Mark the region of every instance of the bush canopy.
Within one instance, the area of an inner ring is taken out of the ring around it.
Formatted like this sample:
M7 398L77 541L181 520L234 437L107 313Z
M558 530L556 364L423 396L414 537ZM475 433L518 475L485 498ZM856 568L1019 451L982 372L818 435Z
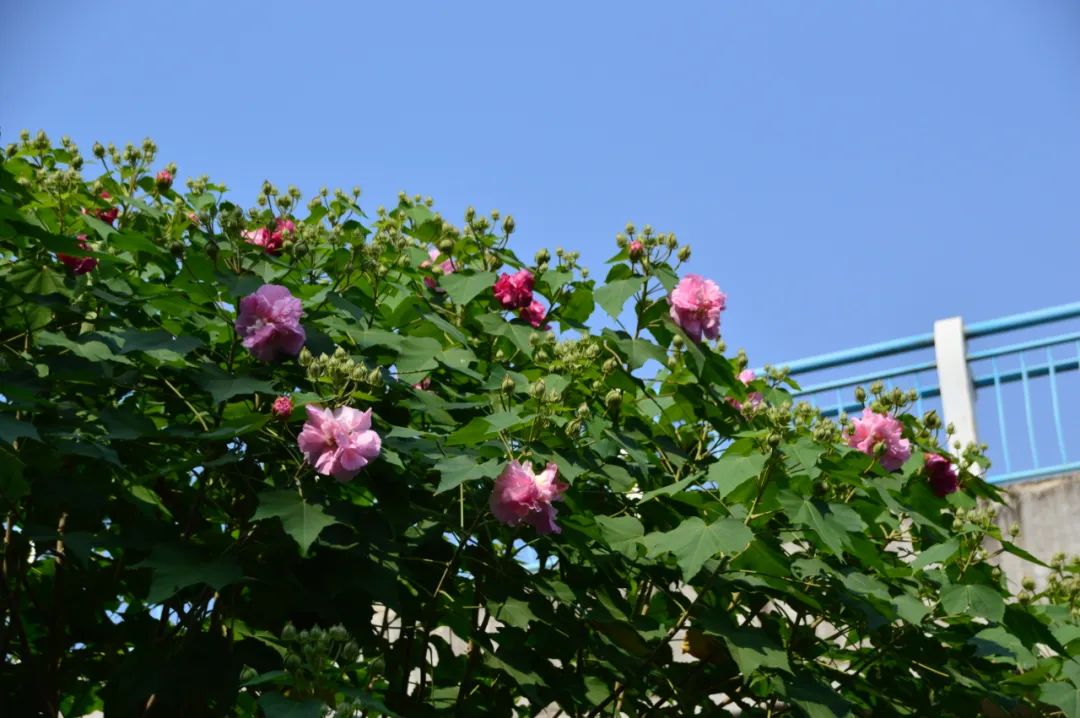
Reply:
M156 146L95 147L88 159L67 139L55 145L42 133L7 148L0 173L0 508L4 537L0 591L0 690L4 715L209 716L632 716L741 714L756 716L1080 716L1078 566L1056 557L1049 585L1013 593L992 557L1005 551L1036 563L993 519L998 491L978 477L987 463L976 447L954 447L936 414L912 415L913 396L877 386L857 390L863 416L833 420L788 395L795 383L781 370L751 373L743 353L727 356L718 330L727 299L714 282L684 271L690 252L672 235L629 226L617 238L602 282L592 278L574 251L540 251L530 263L512 251L513 218L468 210L461 225L451 224L418 196L368 215L359 206L359 191L322 191L302 205L300 191L265 184L253 208L243 209L205 176L174 188L175 166L155 170ZM766 256L750 271L768 277Z

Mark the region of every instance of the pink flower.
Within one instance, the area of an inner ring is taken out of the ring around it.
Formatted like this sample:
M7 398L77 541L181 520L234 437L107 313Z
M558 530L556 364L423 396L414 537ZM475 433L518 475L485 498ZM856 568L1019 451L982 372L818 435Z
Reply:
M644 253L644 244L639 240L634 240L629 243L628 250L629 256L632 261L638 261Z
M193 223L197 225L200 223L199 216L194 212L189 212L187 215L188 220ZM244 234L242 231L242 235Z
M745 369L738 374L738 378L744 385L748 385L756 379L756 375L754 371L749 369ZM747 396L747 403L752 407L756 407L762 403L763 397L760 392L750 392ZM742 410L743 403L729 396L728 401L735 409Z
M292 295L286 287L272 284L265 284L254 293L241 299L235 327L244 344L258 360L271 361L281 355L297 355L306 340L305 331L298 321L303 314L300 300Z
M669 297L671 319L694 341L700 342L703 336L710 339L719 337L720 314L726 307L726 296L715 283L696 274L687 274L674 289Z
M885 447L879 458L881 466L890 472L900 468L911 455L910 441L902 438L902 423L890 414L879 414L869 409L865 409L861 419L853 419L854 431L845 437L849 446L871 456L875 455L875 448L879 443Z
M271 238L277 241L279 245L284 239L292 236L296 231L296 225L292 220L278 216L275 221L275 227L271 234Z
M381 438L371 427L371 409L363 412L350 407L342 407L336 410L324 409L315 405L307 405L306 409L308 417L298 437L298 445L306 460L321 474L331 476L340 481L349 481L365 466L379 456L381 448Z
M163 192L169 189L173 183L174 177L168 170L162 170L156 174L155 180L158 190Z
M280 418L286 419L290 417L293 409L293 402L289 396L279 396L273 403L271 410L272 414Z
M534 300L527 306L520 310L520 318L528 322L535 328L541 328L545 321L547 310L542 303ZM548 329L545 325L543 328Z
M511 461L496 480L489 502L491 510L498 521L510 526L516 526L523 522L528 523L540 534L560 533L561 529L555 522L557 511L552 502L563 500L562 494L570 487L557 479L557 466L550 462L539 475L534 473L531 463L521 464L516 461Z
M933 453L927 453L924 458L924 464L931 489L935 495L942 498L958 490L959 486L958 474L949 461L943 456Z
M456 269L454 262L449 258L438 264L441 274L446 275L454 273ZM423 261L420 265L421 268L426 269L431 267L441 254L438 249L432 248L429 251L429 260ZM428 288L440 293L445 291L437 286L437 278L430 276L425 276L423 280L425 284Z
M534 276L528 269L523 269L512 275L500 274L494 286L494 295L505 309L516 309L528 307L531 302L534 283Z
M63 253L57 253L57 258L71 270L73 274L78 275L84 274L89 272L96 268L98 261L96 258L84 256L75 256ZM87 251L93 251L88 243L86 235L80 234L77 237L78 248Z
M267 254L276 254L279 250L282 244L280 234L276 238L267 228L259 228L255 230L247 230L240 232L246 243L262 247Z

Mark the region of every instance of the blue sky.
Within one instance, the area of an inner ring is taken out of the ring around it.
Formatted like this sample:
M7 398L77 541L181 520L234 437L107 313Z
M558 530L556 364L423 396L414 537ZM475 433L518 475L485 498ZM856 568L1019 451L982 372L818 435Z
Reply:
M775 362L930 330L934 319L957 314L976 320L1075 300L1080 218L1080 5L1070 0L836 3L743 2L479 3L230 2L4 3L0 11L0 128L7 143L24 127L70 135L87 149L94 139L119 143L151 135L184 176L205 172L229 185L246 205L264 178L311 193L321 186L363 186L368 207L392 203L399 189L433 196L444 215L458 220L467 204L514 214L523 257L542 246L580 249L583 262L599 275L626 220L676 233L695 250L690 269L715 279L730 296L722 327L730 348L746 347L753 363Z

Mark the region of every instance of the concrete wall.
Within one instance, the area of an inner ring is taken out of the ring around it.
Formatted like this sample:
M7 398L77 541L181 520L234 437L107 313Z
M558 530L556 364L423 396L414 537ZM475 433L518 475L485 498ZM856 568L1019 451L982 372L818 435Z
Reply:
M1010 524L1019 524L1021 532L1015 543L1037 557L1048 563L1055 553L1062 552L1069 556L1080 555L1080 472L1015 483L1005 487L1007 506L999 509L997 522L1005 536ZM1040 588L1045 585L1051 570L1005 553L1001 558L1000 563L1014 590L1019 590L1020 581L1026 576L1033 577Z

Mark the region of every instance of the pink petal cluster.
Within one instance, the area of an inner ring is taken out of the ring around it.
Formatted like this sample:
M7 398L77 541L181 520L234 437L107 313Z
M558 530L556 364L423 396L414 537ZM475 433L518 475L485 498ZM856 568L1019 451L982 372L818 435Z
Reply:
M57 258L71 270L73 274L78 275L87 273L95 269L98 264L98 260L94 257L82 256L75 256L64 253L58 253ZM83 250L88 251L92 251L87 239L87 235L79 234L77 238L78 247Z
M865 409L861 418L853 420L854 429L846 437L848 445L873 457L876 445L883 444L885 449L879 458L881 466L890 472L900 468L911 455L910 442L902 437L902 423L890 414L879 414L869 409Z
M430 259L423 261L420 265L421 268L426 269L432 267L441 254L439 250L435 248L431 248L428 253ZM454 262L449 258L438 264L441 274L446 275L454 273L456 269ZM423 281L428 288L440 293L445 291L437 286L437 279L432 276L425 276Z
M546 307L538 301L533 300L528 306L521 308L519 314L520 318L526 321L534 327L548 329L544 324L546 317L547 311Z
M331 476L340 481L349 481L365 466L379 456L381 448L381 438L371 427L371 410L362 411L346 406L334 410L324 409L315 405L307 405L306 409L308 417L298 437L298 446L305 456L305 460L321 474Z
M273 403L271 411L273 415L279 418L286 419L290 417L293 410L293 402L289 396L279 396Z
M522 269L512 275L500 274L494 286L494 295L505 309L522 309L530 306L533 300L532 296L534 283L534 276L528 269Z
M754 371L749 369L745 369L738 374L738 378L744 385L748 385L756 379L756 375ZM763 397L760 392L750 392L747 397L747 404L752 407L756 407L762 403ZM738 410L742 410L743 403L733 398L728 398L729 403Z
M631 260L636 262L644 255L644 244L639 240L632 240L628 246L628 253Z
M949 460L942 456L934 453L927 453L924 458L924 464L931 489L935 495L942 498L958 490L959 486L959 476Z
M555 522L558 513L552 502L561 500L569 485L558 480L558 469L554 463L548 463L540 474L535 474L531 463L527 462L523 465L516 461L511 461L496 480L489 502L491 510L498 521L510 526L516 526L523 522L529 524L540 534L560 533L561 529Z
M720 314L726 307L726 296L713 281L696 274L686 274L669 296L671 318L693 341L700 342L703 336L710 339L719 337Z
M167 191L171 186L174 179L173 175L167 170L162 170L156 174L155 181L159 191Z
M241 235L247 243L262 247L266 253L275 254L281 250L284 239L290 236L297 230L294 222L286 218L278 217L275 221L273 230L264 227L253 230L242 231Z
M108 224L112 225L118 217L119 209L115 207L111 207L107 209L88 210L85 208L81 209L83 214L91 214L100 220ZM102 199L107 200L111 199L111 195L108 191L102 190L99 195Z
M272 361L280 355L294 356L299 353L306 339L305 332L299 321L303 313L300 300L292 295L285 286L271 284L265 284L254 293L240 300L238 315L235 326L244 346L259 360Z

